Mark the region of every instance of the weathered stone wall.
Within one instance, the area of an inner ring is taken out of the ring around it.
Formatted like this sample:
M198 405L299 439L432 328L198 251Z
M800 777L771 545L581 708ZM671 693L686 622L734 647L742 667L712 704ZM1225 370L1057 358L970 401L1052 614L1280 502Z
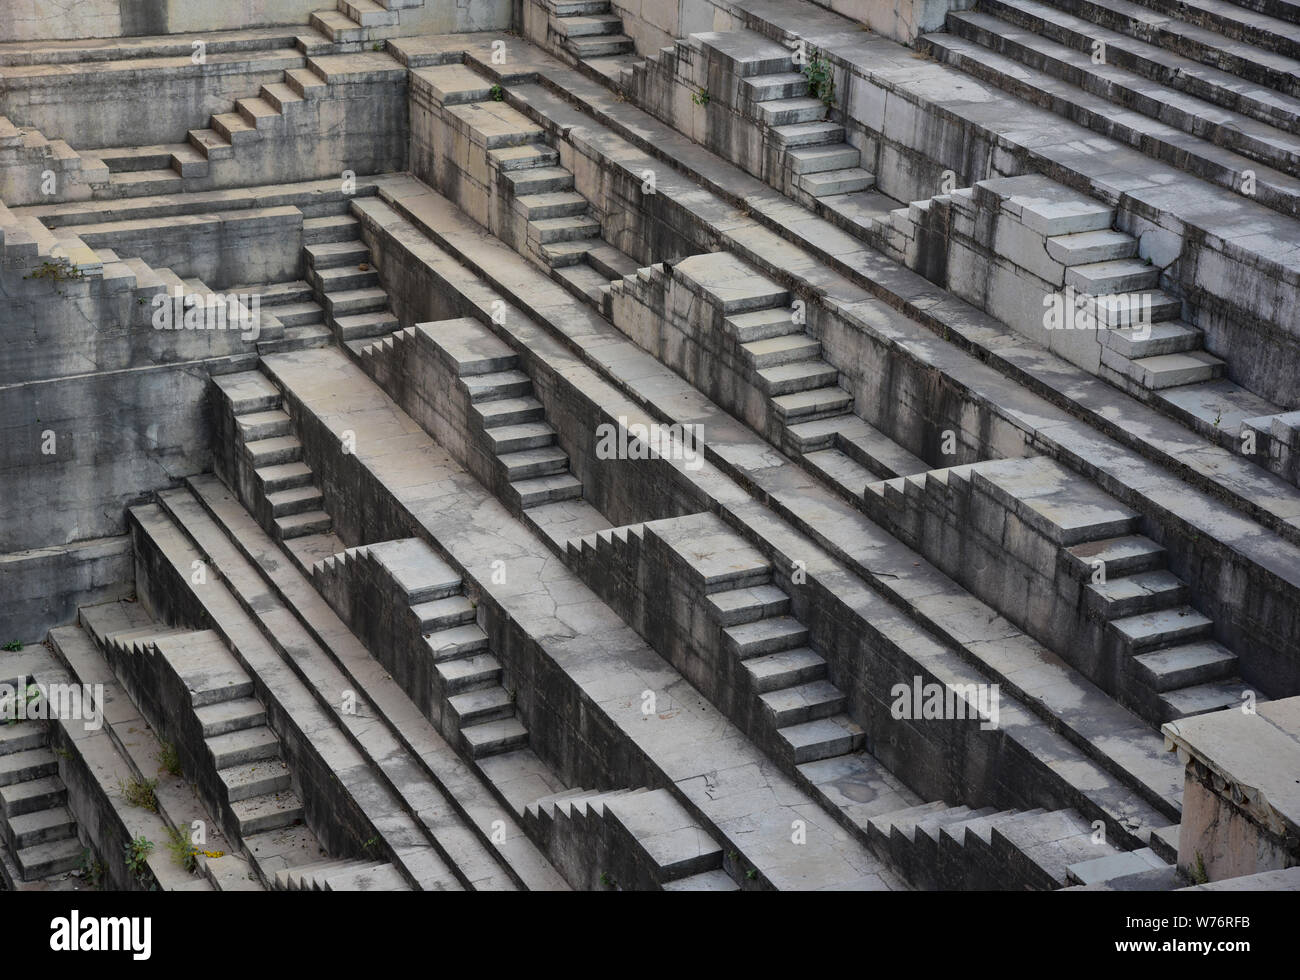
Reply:
M69 545L35 549L0 555L0 644L18 640L28 645L40 642L51 627L74 621L79 606L126 598L134 592L132 559L129 539L123 536L78 541Z

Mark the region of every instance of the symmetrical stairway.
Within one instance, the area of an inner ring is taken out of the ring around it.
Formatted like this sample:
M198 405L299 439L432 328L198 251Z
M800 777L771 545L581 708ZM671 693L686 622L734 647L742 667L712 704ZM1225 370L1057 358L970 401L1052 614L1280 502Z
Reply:
M1299 109L1293 77L1300 68L1300 48L1294 20L1278 16L1280 9L1255 14L1229 2L1178 5L1159 0L1131 3L1114 0L1055 0L1049 4L1022 0L981 0L974 11L952 11L947 18L947 34L928 34L919 41L922 50L989 83L1184 170L1236 190L1256 184L1252 195L1260 202L1292 217L1300 213L1300 143L1292 125Z
M608 791L573 789L545 796L526 806L524 819L532 837L540 842L575 888L593 890L738 891L738 886L723 868L723 851L666 789L652 790L641 788Z
M622 20L613 10L609 0L548 0L547 7L551 8L549 23L562 48L574 57L580 66L584 64L605 77L616 77L619 71L637 61L632 39L623 32Z
M58 759L50 747L48 723L44 720L24 719L0 721L0 830L24 882L76 869L81 864L84 849L77 836L77 824L67 807L67 789L59 774ZM26 690L33 679L24 670L17 671L0 661L0 679L14 690Z
M279 891L411 891L410 885L392 864L365 860L340 859L298 866L277 871L274 875L272 889Z
M329 554L339 550L337 538L332 534L332 520L323 508L323 496L315 484L312 471L303 460L302 445L294 433L291 419L284 409L281 392L262 372L252 371L215 377L214 382L228 397L233 414L233 453L252 476L255 499L255 514L264 528L276 539L285 542L296 555L313 555L326 549Z
M387 335L399 328L399 322L391 311L389 297L382 285L368 248L361 239L359 223L348 215L333 217L304 221L304 256L313 299L324 311L327 324L339 342L357 351L371 338Z

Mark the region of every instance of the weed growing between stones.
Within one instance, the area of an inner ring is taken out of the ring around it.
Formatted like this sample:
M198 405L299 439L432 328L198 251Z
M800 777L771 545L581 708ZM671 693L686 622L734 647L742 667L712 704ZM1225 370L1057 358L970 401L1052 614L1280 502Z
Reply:
M131 840L124 848L127 869L139 884L146 890L154 890L157 886L152 873L148 867L148 857L156 845L141 835Z
M78 281L85 278L84 272L65 258L61 258L54 261L45 261L35 270L22 278L30 280L45 280L56 282Z
M97 860L90 848L85 848L83 852L79 869L80 875L89 885L93 889L97 890L101 887L106 869L103 863Z
M707 89L701 87L691 95L691 99L694 104L700 106L706 106L709 104L711 97Z
M501 85L495 83L489 90L490 97L493 101L500 102L504 101L504 91Z
M822 101L826 106L830 107L834 104L835 88L833 66L813 48L809 61L802 67L802 72L808 80L810 95Z
M158 780L133 777L125 782L119 780L119 789L123 798L128 804L142 808L154 813L158 812L158 802L155 793Z
M13 640L4 644L0 649L7 652L17 652L23 649L23 642L18 640Z
M168 830L169 838L167 846L175 863L189 873L194 873L197 869L197 860L198 852L191 844L184 832L178 828L173 827Z
M178 752L174 744L170 742L161 742L158 757L162 770L173 776L182 776L182 769Z

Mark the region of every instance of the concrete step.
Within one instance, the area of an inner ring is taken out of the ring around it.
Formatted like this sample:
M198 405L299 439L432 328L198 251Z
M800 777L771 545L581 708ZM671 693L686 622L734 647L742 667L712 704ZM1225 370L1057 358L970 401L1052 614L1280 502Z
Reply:
M445 629L434 631L426 637L426 644L435 663L467 656L488 650L488 636L477 624L467 623Z
M377 271L366 262L362 262L367 267L363 270L356 265L323 268L317 267L308 272L308 278L318 290L324 293L334 295L344 291L359 291L379 288L379 277ZM326 296L328 302L331 296Z
M338 241L312 243L304 245L304 253L307 257L309 265L317 269L325 269L337 267L355 267L361 263L369 263L370 254L368 246L360 240Z
M386 308L335 317L335 324L341 340L349 341L388 335L400 328L400 321Z
M828 680L820 679L760 694L760 700L766 717L774 727L781 728L829 717L840 713L845 707L847 699L843 692Z
M21 850L41 844L54 842L71 837L76 833L77 824L69 810L64 805L44 810L36 811L16 816L8 820L6 838L13 850Z
M1227 679L1237 672L1237 656L1214 641L1206 640L1172 646L1133 657L1129 663L1137 677L1155 692L1166 692Z
M226 794L227 800L232 803L288 791L291 779L289 772L280 759L276 758L231 766L217 771L217 776Z
M571 190L574 186L574 176L570 171L558 166L539 166L506 171L504 175L516 198Z
M559 158L558 151L543 144L530 143L517 146L495 148L488 150L488 156L502 172L557 166Z
M1135 359L1159 355L1189 352L1199 349L1203 342L1203 336L1199 330L1181 321L1166 321L1136 328L1104 330L1098 335L1103 344L1126 358Z
M498 426L485 430L489 448L497 455L513 454L523 450L536 449L553 445L556 437L555 429L546 421Z
M865 732L845 714L799 723L779 729L777 735L790 763L798 765L835 757L861 748L865 741Z
M592 14L590 15L576 15L557 17L554 22L557 31L566 38L616 35L622 33L622 19L616 14Z
M766 584L713 592L706 599L714 617L725 628L754 622L761 619L783 617L789 610L790 598L782 589L774 585Z
M473 622L476 616L476 605L465 595L449 595L412 605L412 611L417 616L422 633L431 633Z
M564 45L580 59L585 59L630 53L636 49L631 37L621 34L616 34L568 37Z
M230 805L238 822L241 837L245 838L251 835L285 827L302 821L304 814L303 803L291 789L285 789L278 791L244 798Z
M1065 551L1075 576L1089 580L1099 561L1107 577L1130 575L1162 568L1166 559L1165 549L1144 535L1124 535L1117 537L1100 539L1070 546Z
M310 535L324 533L332 528L332 520L326 512L319 510L309 510L274 518L273 522L276 533L280 539L285 541Z
M1245 701L1244 695L1248 692L1253 692L1258 700L1265 700L1257 691L1237 677L1230 677L1225 679L1164 692L1160 698L1163 714L1162 721L1170 721L1214 711L1231 709L1239 710Z
M295 436L280 436L246 443L245 450L254 468L258 470L276 465L300 462L302 454L302 445Z
M528 238L544 245L600 237L600 224L593 218L587 215L547 218L528 221Z
M235 373L215 376L212 381L224 394L230 402L232 411L237 415L280 408L282 400L281 393L269 379L259 371L246 371Z
M842 488L850 497L861 498L865 492L866 486L878 479L877 475L846 454L836 449L826 449L803 454L803 459L806 464L828 481Z
M539 448L527 449L498 455L498 460L504 468L507 478L511 483L524 481L535 478L565 473L568 467L568 455L556 445L548 445Z
M799 188L814 197L818 198L866 191L875 186L875 175L862 168L856 166L848 168L800 174L796 182Z
M742 78L740 82L740 91L742 99L752 104L762 103L780 100L805 97L809 89L808 79L800 72L782 72L773 74L758 75Z
M772 404L778 415L784 421L789 422L797 420L807 421L834 416L850 411L853 404L853 397L841 388L828 386L778 396L772 399Z
M1131 380L1149 390L1160 391L1168 388L1208 381L1222 376L1226 369L1225 362L1203 351L1157 355L1129 360L1105 348L1102 353L1102 364L1118 371Z
M491 653L482 653L438 663L434 666L441 681L443 691L448 694L457 694L501 685L502 668L500 662Z
M320 490L311 484L268 493L266 499L271 508L272 516L277 518L290 516L309 511L321 510L323 506L323 496Z
M75 836L43 843L17 851L15 858L25 880L30 881L74 870L82 865L85 850L79 840Z
M827 106L819 99L807 97L797 97L760 103L756 105L758 120L764 125L772 127L784 127L824 121L828 110Z
M485 758L526 746L528 741L528 731L516 717L511 717L462 728L460 733L465 742L471 757L475 759Z
M1067 267L1065 273L1065 283L1081 292L1096 295L1123 293L1151 289L1157 286L1160 273L1159 268L1139 259L1129 258L1086 263Z
M46 746L48 738L48 728L45 721L32 719L16 721L0 725L0 757Z
M731 331L742 345L792 334L804 334L803 326L795 323L790 309L786 307L772 308L737 314L724 318L724 327Z
M470 394L471 402L476 403L498 399L517 398L533 395L533 389L531 381L525 373L517 370L507 370L467 376L462 376L460 380Z
M279 741L272 730L265 726L239 729L207 738L206 744L215 768L220 770L244 764L279 758Z
M255 470L255 474L260 483L261 492L268 496L279 491L306 486L312 482L314 474L306 464L300 461L265 466Z
M859 150L847 143L818 146L796 147L787 150L785 154L786 165L794 174L799 175L849 170L858 167L861 159Z
M518 398L494 399L472 403L472 409L485 429L503 425L510 425L534 422L544 420L545 414L543 405L535 397L526 396Z
M66 803L66 788L61 780L56 776L47 776L41 778L0 786L0 813L7 821L19 815L55 808Z
M382 288L372 287L357 289L346 289L323 295L323 306L329 315L336 318L347 315L385 310L388 305L388 296Z
M1189 591L1185 583L1167 570L1160 569L1123 576L1108 575L1105 584L1088 584L1082 593L1089 609L1097 617L1107 621L1118 618L1180 605L1188 599Z
M788 616L778 616L739 624L722 629L722 644L727 654L741 660L791 649L806 645L809 637L807 628L795 618Z
M316 244L346 242L359 240L360 225L356 218L349 215L332 215L304 219L303 224L302 238L304 246Z
M778 146L788 148L832 145L844 143L845 130L841 125L822 121L777 126L770 130Z
M800 332L742 343L742 350L752 368L761 369L803 361L820 359L821 345L819 341L805 333Z
M836 384L839 373L834 367L819 359L815 359L757 369L755 373L758 387L771 397L807 392L811 390L827 388Z
M1067 883L1071 885L1095 885L1119 878L1155 871L1174 870L1149 847L1108 855L1068 865L1066 869Z
M195 716L200 722L202 734L206 738L223 735L233 732L265 726L267 719L266 709L259 700L251 698L240 698L203 706L195 709Z
M582 498L582 482L570 472L562 472L515 481L510 484L511 491L517 498L521 509L526 509L543 504L565 500L578 499Z
M792 649L750 658L743 662L744 669L757 693L763 694L794 688L823 679L826 673L826 661L810 647L798 647Z
M585 197L573 191L559 191L546 193L523 195L515 199L516 208L530 221L568 217L583 216L590 207Z
M458 726L475 725L514 717L514 699L502 686L495 686L472 689L450 696L447 700L448 709Z
M56 775L58 771L58 759L49 748L43 746L18 752L14 752L0 757L0 787Z
M241 439L245 442L252 442L272 438L292 435L292 426L290 416L281 409L270 409L235 416L235 420Z
M1207 637L1212 629L1212 621L1188 605L1168 609L1164 609L1114 620L1112 624L1125 651L1132 654L1140 654Z

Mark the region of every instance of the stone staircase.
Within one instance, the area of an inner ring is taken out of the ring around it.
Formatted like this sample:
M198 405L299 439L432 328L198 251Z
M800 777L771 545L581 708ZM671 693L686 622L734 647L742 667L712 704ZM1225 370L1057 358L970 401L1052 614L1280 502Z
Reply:
M422 637L409 661L389 662L389 668L440 730L444 738L471 759L478 760L527 746L528 732L516 714L514 694L502 685L502 665L489 648L489 637L478 621L477 604L466 594L463 578L422 541L412 538L352 548L316 562L311 573L317 587L338 609L350 601L348 597L376 592L393 595L393 607L405 622L393 623L394 632Z
M22 881L29 882L75 869L82 863L84 848L79 840L77 823L67 806L67 788L59 774L59 761L50 746L48 722L41 719L24 718L15 720L0 719L0 832L13 858ZM26 658L20 653L0 655L0 681L15 691L28 689L37 679L28 672ZM0 869L0 875L7 875L7 869Z
M388 294L381 284L379 274L361 237L360 224L353 218L314 225L309 232L314 241L306 242L309 231L304 221L304 255L313 299L325 313L325 322L340 343L358 351L372 338L389 334L399 328L399 322L392 312Z
M255 515L268 533L288 546L293 553L306 556L327 548L329 554L341 549L332 531L333 522L323 508L323 495L315 483L313 473L303 460L302 444L294 433L292 420L285 410L281 392L265 375L258 370L214 377L214 383L228 398L232 414L233 453L250 479L249 487Z
M303 805L293 787L294 777L281 751L278 737L268 724L267 707L255 696L254 683L215 631L151 626L110 633L101 640L120 656L155 657L164 661L189 691L191 708L203 737L204 750L197 755L205 760L213 784L220 794L213 807L225 815L232 831L257 861L256 837L304 822ZM197 773L194 778L202 784L207 780Z
M548 9L549 31L553 34L561 49L571 55L580 66L607 78L616 78L620 71L638 62L632 38L624 33L621 17L615 13L609 0L544 0L543 6Z
M723 850L666 789L637 788L608 791L574 789L544 796L525 807L524 820L533 839L538 840L575 888L587 890L739 891L739 887L723 868Z
M1167 568L1165 549L1139 531L1140 517L1094 488L1070 479L1058 465L1042 456L957 466L869 484L864 495L867 513L1043 643L1055 636L1057 651L1094 682L1154 724L1241 704L1247 687L1237 675L1237 656L1211 638L1214 622L1189 604L1189 587ZM1013 524L994 546L981 545L969 528L995 528ZM1022 564L1050 581L1020 581ZM1025 590L1042 593L1032 600L1016 597ZM1074 482L1067 502L1061 487Z
M1300 48L1294 22L1243 10L1228 2L1180 5L1157 0L1144 4L1109 0L1067 0L1046 5L1020 0L981 0L975 10L949 12L946 34L927 34L918 41L919 49L982 80L1188 172L1236 190L1255 182L1254 199L1290 217L1300 213L1300 143L1289 123L1300 104L1290 95L1295 81L1282 79L1300 68ZM1234 69L1252 70L1255 61L1269 62L1271 70L1255 76L1264 84L1276 84L1277 94L1253 88L1244 98ZM1101 52L1102 64L1094 64L1094 52ZM1117 45L1112 61L1109 41Z
M388 35L402 25L402 10L424 7L425 0L337 0L335 9L321 9L310 14L309 25L337 45L342 45L344 50L353 50L359 45Z
M276 891L411 891L410 885L392 864L363 860L340 859L304 865L276 871L271 888Z
M1149 847L1127 852L1116 848L1075 810L997 810L991 807L976 809L933 802L871 818L868 822L869 841L877 854L891 861L916 887L927 890L1054 890L1093 881L1105 874L1169 867Z

